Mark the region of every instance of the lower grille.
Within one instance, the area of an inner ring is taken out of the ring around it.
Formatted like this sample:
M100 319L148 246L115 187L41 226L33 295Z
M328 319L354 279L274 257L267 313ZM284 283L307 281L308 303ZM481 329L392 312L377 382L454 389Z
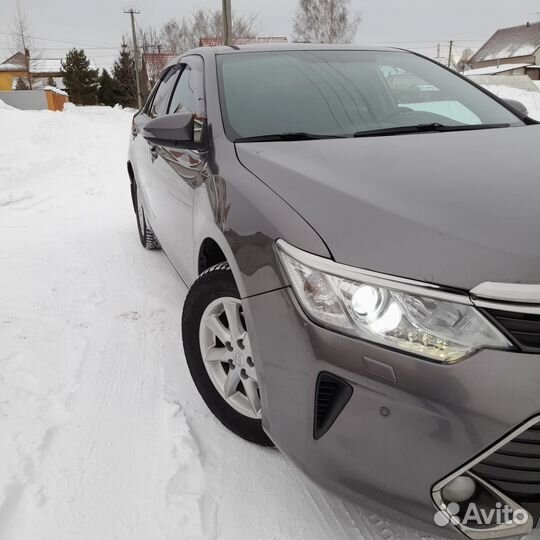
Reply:
M353 391L351 386L341 379L329 373L324 372L319 374L316 386L315 406L314 429L314 438L319 439L328 431L339 415L347 403L351 396Z
M540 423L535 425L518 435L508 443L489 456L485 458L471 469L473 473L491 484L524 508L529 511L536 521L540 518Z
M515 341L525 352L540 352L540 315L491 309L485 309L486 313L490 315Z

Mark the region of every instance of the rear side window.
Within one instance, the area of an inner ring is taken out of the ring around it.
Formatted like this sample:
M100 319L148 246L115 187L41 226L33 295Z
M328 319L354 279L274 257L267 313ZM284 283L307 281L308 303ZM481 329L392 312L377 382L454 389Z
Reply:
M154 117L161 116L166 114L171 94L178 76L178 66L172 66L162 77L149 110L148 112L149 116Z

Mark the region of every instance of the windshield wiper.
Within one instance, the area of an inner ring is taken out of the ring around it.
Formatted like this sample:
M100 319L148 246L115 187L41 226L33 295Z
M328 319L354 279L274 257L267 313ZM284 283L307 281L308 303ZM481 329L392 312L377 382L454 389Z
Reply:
M445 125L438 123L432 123L430 124L422 124L406 126L402 126L364 131L360 131L354 134L353 137L368 137L414 133L433 132L440 132L463 131L485 129L503 128L510 127L510 124L503 123L499 124L482 124L468 125L464 124L460 125Z
M234 141L235 143L248 142L262 142L285 141L294 141L315 140L339 138L344 138L348 136L343 135L321 134L316 134L305 132L286 132L284 133L272 134L243 137L239 138Z

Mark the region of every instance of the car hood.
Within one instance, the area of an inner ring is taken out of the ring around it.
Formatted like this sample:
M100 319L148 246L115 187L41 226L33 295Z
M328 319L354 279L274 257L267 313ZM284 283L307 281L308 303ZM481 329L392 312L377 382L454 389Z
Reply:
M290 142L241 143L236 145L238 157L243 165L296 209L315 229L326 243L336 261L361 268L467 290L485 281L540 283L540 125L461 132L433 133L352 139L338 139Z

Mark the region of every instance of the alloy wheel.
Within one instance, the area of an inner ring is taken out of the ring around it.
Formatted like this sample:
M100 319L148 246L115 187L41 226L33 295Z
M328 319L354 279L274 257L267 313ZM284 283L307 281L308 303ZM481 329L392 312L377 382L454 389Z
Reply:
M251 347L240 300L232 297L223 297L215 300L207 306L201 319L199 335L202 359L210 379L224 400L238 412L250 418L261 419L261 404L259 387Z

